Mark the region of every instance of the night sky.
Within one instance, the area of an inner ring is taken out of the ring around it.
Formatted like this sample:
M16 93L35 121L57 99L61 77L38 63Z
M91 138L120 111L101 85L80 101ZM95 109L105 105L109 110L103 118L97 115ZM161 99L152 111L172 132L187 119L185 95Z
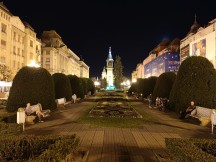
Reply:
M39 39L43 30L56 30L58 34L62 37L64 43L80 57L81 56L90 68L90 77L101 77L101 73L106 59L108 55L109 46L112 46L112 52L114 59L117 54L122 58L122 63L124 67L124 75L131 78L131 72L135 69L137 64L147 57L150 51L161 41L166 38L171 40L177 37L181 39L185 37L194 21L194 16L196 12L198 23L202 26L207 25L208 22L216 18L215 5L213 5L213 1L201 1L196 0L178 1L160 1L152 0L147 3L145 0L108 0L85 0L51 0L4 0L4 3L13 14L28 22L35 30Z

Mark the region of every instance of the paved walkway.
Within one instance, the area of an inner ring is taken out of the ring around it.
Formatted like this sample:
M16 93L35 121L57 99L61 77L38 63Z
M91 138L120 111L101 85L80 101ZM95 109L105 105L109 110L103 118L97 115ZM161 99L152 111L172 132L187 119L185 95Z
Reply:
M52 134L67 135L76 133L81 139L80 147L86 148L89 152L87 162L141 162L148 161L146 162L157 161L170 161L168 152L165 146L165 138L216 138L216 134L211 134L210 127L202 127L198 125L180 120L176 114L172 112L162 112L155 109L149 109L146 104L139 102L134 106L135 108L142 106L148 114L155 118L155 124L144 124L142 128L94 128L87 124L79 124L75 122L78 118L91 108L92 102L83 102L70 105L66 108L52 113L50 117L46 119L44 123L39 123L26 127L25 134L32 134L41 135Z

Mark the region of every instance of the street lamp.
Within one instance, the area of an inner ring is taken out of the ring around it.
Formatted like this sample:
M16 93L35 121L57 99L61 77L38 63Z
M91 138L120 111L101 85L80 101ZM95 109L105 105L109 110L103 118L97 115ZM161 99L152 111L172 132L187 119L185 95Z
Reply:
M36 60L31 60L31 63L26 66L33 67L39 67L41 66L34 61Z

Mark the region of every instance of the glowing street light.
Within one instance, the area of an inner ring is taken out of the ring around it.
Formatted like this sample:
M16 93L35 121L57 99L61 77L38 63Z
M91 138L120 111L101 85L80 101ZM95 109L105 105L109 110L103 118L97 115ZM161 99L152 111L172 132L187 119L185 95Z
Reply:
M33 67L39 67L41 66L34 61L36 60L31 60L31 63L26 66Z

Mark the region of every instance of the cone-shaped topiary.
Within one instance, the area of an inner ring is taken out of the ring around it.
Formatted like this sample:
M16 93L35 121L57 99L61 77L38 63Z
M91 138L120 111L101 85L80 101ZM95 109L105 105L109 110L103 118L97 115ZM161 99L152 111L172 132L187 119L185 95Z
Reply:
M91 94L93 94L95 93L95 87L94 82L90 79L88 77L87 82L87 87L88 87L87 91L89 92L90 90Z
M162 74L161 74L157 80L153 93L153 102L155 101L156 97L158 97L169 98L170 92L172 88L174 82L176 78L176 74L173 72L167 72Z
M89 79L85 78L79 78L82 84L83 88L84 95L87 95L88 91L88 87L87 80Z
M46 69L42 68L26 67L22 67L16 75L13 81L12 88L11 86L9 97L8 96L7 109L10 113L11 112L17 111L19 107L25 107L28 102L32 104L33 105L39 103L41 104L43 109L50 109L52 110L56 108L54 93L54 84L52 78L50 74Z
M84 94L82 84L79 78L75 75L68 75L68 77L70 81L72 92L72 94L76 94L78 96L76 97L83 98L84 98Z
M55 92L55 99L63 98L65 97L67 101L70 101L72 96L72 92L69 78L64 74L62 73L56 73L52 75L52 76L54 82Z
M190 101L194 101L196 105L198 105L209 108L215 108L216 104L216 73L214 68L211 62L207 59L203 57L199 56L193 56L188 58L184 61L182 63L177 74L177 76L170 94L170 106L175 109L175 111L179 112L180 110L184 110L189 106L190 102Z

